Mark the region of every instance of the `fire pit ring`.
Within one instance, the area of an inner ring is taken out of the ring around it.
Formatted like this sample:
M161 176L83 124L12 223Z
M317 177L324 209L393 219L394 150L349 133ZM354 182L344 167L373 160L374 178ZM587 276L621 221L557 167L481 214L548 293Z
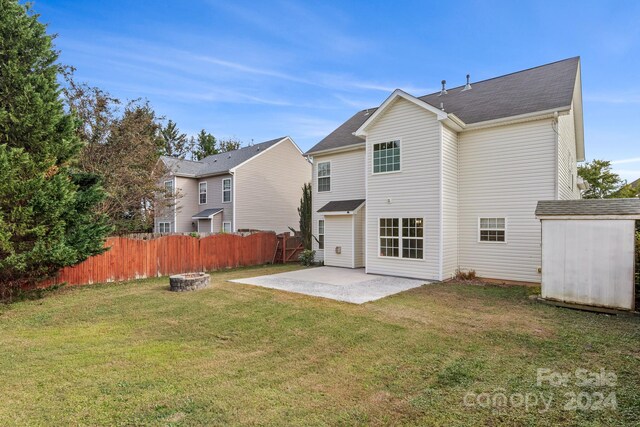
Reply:
M170 291L177 292L192 291L208 287L210 280L210 275L203 272L198 273L187 273L170 276Z

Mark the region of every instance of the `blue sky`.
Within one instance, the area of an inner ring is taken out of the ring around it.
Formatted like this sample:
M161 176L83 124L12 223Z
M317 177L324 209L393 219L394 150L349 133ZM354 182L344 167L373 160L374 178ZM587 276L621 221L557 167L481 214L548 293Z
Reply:
M249 144L289 134L305 151L358 110L379 105L395 87L418 96L437 90L443 78L452 86L463 84L467 73L472 75L472 82L578 55L582 56L586 157L614 160L614 169L629 181L640 176L640 2L569 1L533 2L476 2L326 1L308 2L275 1L105 1L34 0L34 8L57 36L56 45L62 51L61 62L77 67L76 77L122 98L148 98L158 113L174 120L183 131L193 135L203 127L218 137L234 136Z

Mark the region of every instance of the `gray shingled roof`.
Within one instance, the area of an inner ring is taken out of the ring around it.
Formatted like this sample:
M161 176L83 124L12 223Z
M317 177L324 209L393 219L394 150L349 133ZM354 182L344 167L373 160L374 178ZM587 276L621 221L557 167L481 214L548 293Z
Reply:
M591 216L624 215L636 215L640 216L640 199L635 198L629 199L590 199L539 201L535 212L536 216Z
M357 199L355 200L331 201L318 210L318 212L347 212L356 210L359 207L365 202L365 199Z
M199 161L181 160L173 157L163 156L161 158L165 164L174 174L198 177L227 173L231 169L251 158L287 137L282 137L224 153L209 156Z
M206 209L192 216L192 219L207 219L211 216L223 211L223 208L215 208L211 209Z
M454 114L464 122L470 124L570 106L572 102L579 61L579 57L575 57L478 82L471 82L472 89L462 92L463 86L448 88L446 95L438 96L440 92L418 97L438 109L443 102L445 112ZM377 108L371 108L357 113L308 151L310 153L353 145L364 142L361 138L352 135Z

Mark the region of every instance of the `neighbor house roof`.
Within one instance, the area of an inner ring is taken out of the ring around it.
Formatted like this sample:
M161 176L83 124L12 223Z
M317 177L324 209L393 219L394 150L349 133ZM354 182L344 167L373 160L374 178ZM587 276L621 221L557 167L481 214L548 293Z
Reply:
M579 67L579 57L575 57L482 81L471 82L471 89L463 92L464 85L447 89L447 94L441 95L437 92L417 98L440 110L441 104L445 112L454 115L467 125L526 114L565 108L572 105ZM357 113L309 150L307 154L340 148L363 143L362 139L353 135L377 108L370 108Z
M365 199L357 199L353 200L331 201L318 210L319 213L336 212L351 212L356 210L365 203Z
M192 216L192 219L208 219L217 214L223 211L223 208L215 208L211 209L206 209Z
M182 160L174 157L162 156L161 158L164 163L174 175L192 177L201 177L227 173L233 168L255 156L288 137L282 137L235 150L206 157L199 161Z
M537 217L548 217L585 216L591 217L596 216L636 216L640 217L640 199L636 198L629 198L625 199L590 199L568 200L539 201L535 213Z

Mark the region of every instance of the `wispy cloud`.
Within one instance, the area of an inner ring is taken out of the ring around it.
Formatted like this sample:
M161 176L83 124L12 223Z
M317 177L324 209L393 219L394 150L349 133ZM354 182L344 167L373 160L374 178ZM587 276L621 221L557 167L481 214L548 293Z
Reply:
M628 93L613 93L601 94L597 93L593 94L585 94L584 99L585 101L592 102L611 104L640 104L640 93L632 91Z
M615 165L618 164L638 163L640 163L640 157L632 157L634 158L630 158L615 160L614 159L611 163Z

